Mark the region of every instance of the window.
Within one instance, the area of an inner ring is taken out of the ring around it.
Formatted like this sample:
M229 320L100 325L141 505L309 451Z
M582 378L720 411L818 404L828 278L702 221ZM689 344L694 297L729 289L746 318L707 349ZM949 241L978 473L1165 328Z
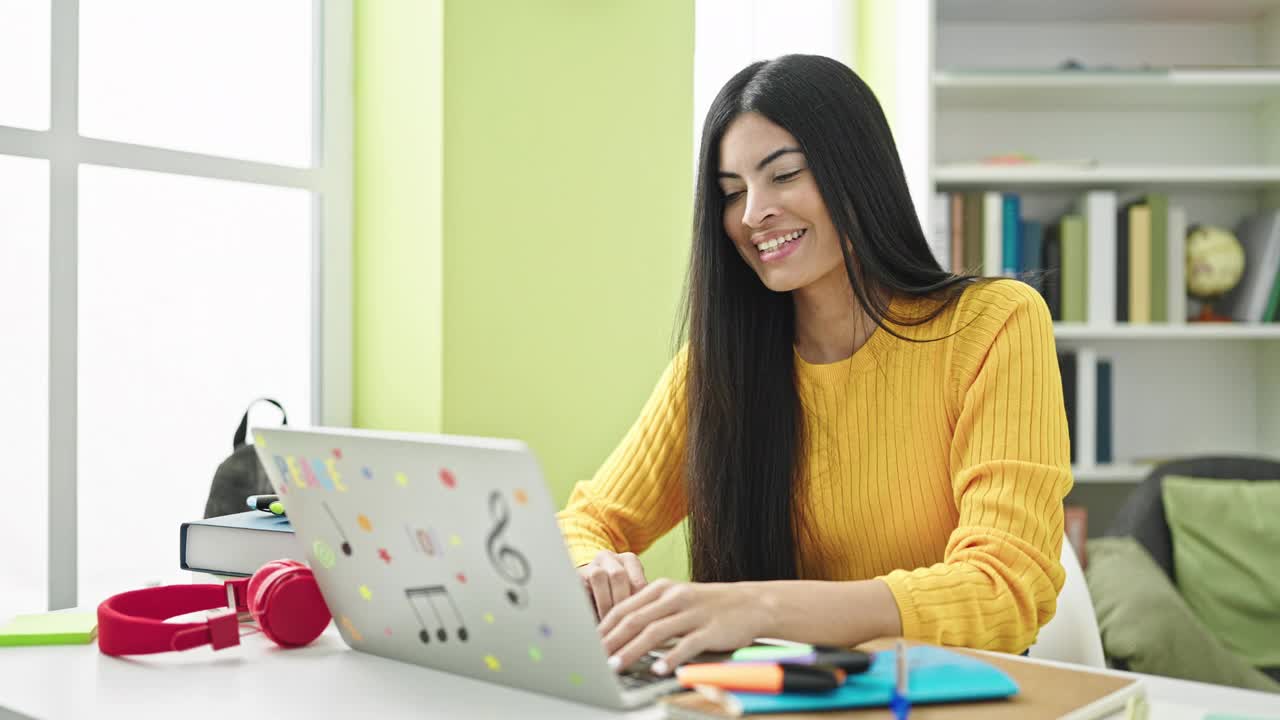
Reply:
M37 608L95 604L114 591L183 579L176 562L179 524L201 517L213 473L231 450L232 432L249 402L263 394L283 401L293 422L349 425L350 367L351 0L226 0L216 3L164 0L0 1L0 315L8 352L0 360L0 431L7 460L28 482L6 484L0 508L0 540L25 551L0 566L0 616Z

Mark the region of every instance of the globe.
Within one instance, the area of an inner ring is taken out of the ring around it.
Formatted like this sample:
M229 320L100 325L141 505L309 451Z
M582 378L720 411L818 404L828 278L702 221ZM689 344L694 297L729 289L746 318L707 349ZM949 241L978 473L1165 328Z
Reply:
M1204 303L1198 321L1217 322L1230 322L1230 318L1218 315L1213 311L1212 303L1234 289L1242 277L1245 263L1245 252L1232 231L1212 226L1195 226L1188 235L1186 243L1186 277L1188 294Z

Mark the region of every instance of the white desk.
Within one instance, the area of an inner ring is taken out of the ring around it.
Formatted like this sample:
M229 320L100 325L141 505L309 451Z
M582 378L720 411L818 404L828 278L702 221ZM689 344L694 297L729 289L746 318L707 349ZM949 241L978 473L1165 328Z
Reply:
M271 720L333 718L553 718L567 720L602 717L653 720L662 716L656 707L629 713L617 713L439 672L349 650L332 625L316 643L303 649L280 650L258 633L244 636L241 647L214 652L206 647L188 651L121 659L102 655L95 645L0 648L0 719L32 717L44 720L71 718L159 718L234 720L243 717L263 717ZM1207 710L1280 720L1280 696L1143 675L1152 707L1151 720L1201 720Z

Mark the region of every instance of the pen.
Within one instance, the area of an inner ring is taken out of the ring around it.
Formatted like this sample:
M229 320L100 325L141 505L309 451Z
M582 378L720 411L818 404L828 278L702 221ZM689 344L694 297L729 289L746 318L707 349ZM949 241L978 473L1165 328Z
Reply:
M867 671L871 664L871 656L864 652L837 647L820 645L806 646L792 647L772 647L756 646L739 649L732 654L731 660L738 663L747 662L783 662L795 664L805 664L834 666L850 674L857 674Z
M908 674L907 649L903 640L899 639L896 644L896 682L889 706L893 713L895 720L907 720L910 709L908 694L909 679Z
M727 690L775 694L786 692L821 692L833 690L844 682L845 673L838 668L817 665L782 663L701 663L682 666L676 670L676 675L682 686L689 688L699 685L708 685Z
M247 497L246 502L249 508L261 511L272 512L273 514L280 515L284 514L284 508L277 495L256 495Z

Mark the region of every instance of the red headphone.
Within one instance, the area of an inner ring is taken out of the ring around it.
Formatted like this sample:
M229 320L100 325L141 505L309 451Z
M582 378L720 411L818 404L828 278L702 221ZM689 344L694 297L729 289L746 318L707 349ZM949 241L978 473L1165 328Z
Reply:
M251 578L228 581L224 585L206 584L176 585L134 590L110 597L98 607L98 640L101 653L114 656L184 650L206 644L217 650L239 644L238 612L249 611L264 634L280 647L296 647L309 644L323 632L332 617L309 567L293 560L277 560L262 566ZM210 610L208 621L192 623L165 623L165 619L201 610Z

